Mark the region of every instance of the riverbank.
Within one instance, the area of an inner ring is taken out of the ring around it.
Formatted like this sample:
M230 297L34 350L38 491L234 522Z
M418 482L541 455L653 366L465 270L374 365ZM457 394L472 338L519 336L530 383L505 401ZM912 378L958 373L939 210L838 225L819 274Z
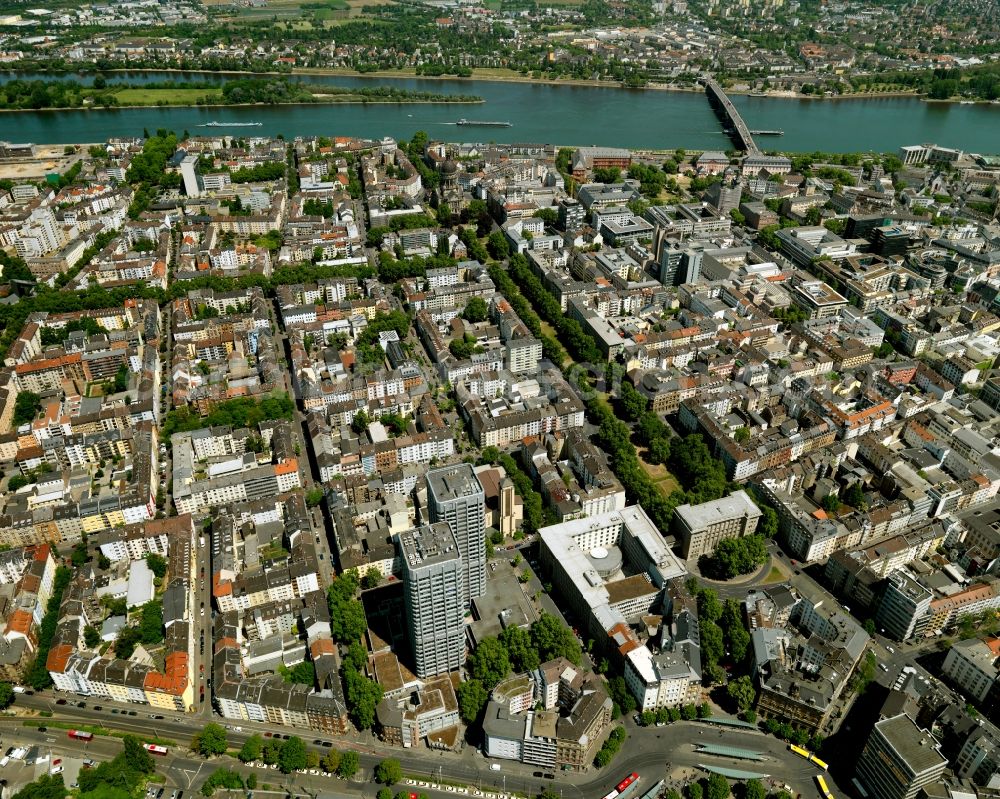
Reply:
M127 108L182 108L257 107L287 105L374 104L410 105L419 104L479 104L485 101L481 96L408 90L394 87L348 87L337 85L306 84L284 78L277 80L260 79L224 80L218 84L172 81L137 85L112 83L98 88L73 79L46 81L36 79L6 84L0 111L17 112L40 110L81 110Z
M732 96L736 95L770 99L823 100L892 99L904 98L923 99L927 96L919 92L906 91L894 91L838 94L826 95L806 94L783 90L775 90L764 92L746 89L741 90L733 89L726 89L726 94Z
M499 68L475 69L470 77L450 75L421 75L413 68L361 72L353 69L334 67L301 67L286 71L278 70L259 72L232 70L182 70L170 68L149 68L136 67L102 70L79 70L75 72L62 72L43 70L7 70L13 74L37 74L64 75L68 78L75 74L87 75L143 72L147 74L191 74L196 73L247 77L264 76L348 77L362 79L411 80L451 82L483 82L612 89L630 91L653 91L683 93L701 93L705 90L699 85L686 86L653 82L637 87L626 86L621 81L566 78L538 78ZM916 99L927 103L996 105L1000 103L983 99L971 100L959 97L943 99L931 99L924 93L905 90L836 94L806 94L785 90L770 90L763 92L757 90L728 88L725 93L732 96L743 96L766 99L803 100L836 100Z
M43 112L111 112L117 110L162 109L176 108L181 109L272 108L288 106L301 106L360 105L477 105L485 103L484 99L472 100L366 100L336 100L309 102L252 103L235 104L217 103L196 104L186 103L171 104L167 103L136 105L93 106L77 107L58 107L39 109L18 109L0 108L0 113L13 114L31 114Z

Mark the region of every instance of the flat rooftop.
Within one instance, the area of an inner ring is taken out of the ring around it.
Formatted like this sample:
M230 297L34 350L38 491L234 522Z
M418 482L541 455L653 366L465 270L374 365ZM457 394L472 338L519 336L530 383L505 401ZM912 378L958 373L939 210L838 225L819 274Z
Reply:
M918 774L932 769L942 764L946 764L947 760L938 749L939 743L926 731L919 728L914 721L904 714L877 722L876 728L914 773Z
M426 477L429 490L438 502L442 502L468 496L485 493L479 481L471 464L462 463L428 471Z
M427 525L400 533L399 540L403 559L413 568L456 560L460 558L458 546L454 536L446 523L440 522L432 525Z
M695 505L683 505L676 508L675 513L690 530L700 530L718 523L743 516L761 516L762 512L744 491L740 490L720 499Z
M609 604L615 604L624 601L656 593L657 589L645 575L636 575L619 580L606 583Z

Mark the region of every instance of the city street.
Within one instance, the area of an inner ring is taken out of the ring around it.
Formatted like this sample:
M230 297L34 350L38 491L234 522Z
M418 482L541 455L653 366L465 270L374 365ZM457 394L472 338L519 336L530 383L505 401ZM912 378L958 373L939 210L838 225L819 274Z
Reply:
M358 778L368 782L376 764L386 756L400 761L406 774L423 781L458 783L481 790L535 795L549 786L563 791L566 797L602 797L625 773L636 771L649 782L673 775L706 776L698 765L704 763L765 773L778 784L788 784L808 796L816 768L789 752L785 743L761 733L723 729L700 722L679 722L660 728L634 728L629 724L630 742L604 772L591 769L584 773L558 772L554 781L534 777L537 767L506 761L488 761L474 748L466 746L460 754L381 747L376 750L348 740L331 740L337 748L359 751L361 767ZM143 712L134 717L109 714L110 704L88 699L88 707L58 706L59 720L69 722L101 723L116 730L144 736L156 736L170 742L164 771L173 785L184 789L195 787L216 767L232 767L245 774L257 771L259 785L268 782L290 787L294 784L305 792L349 789L350 785L325 775L297 774L289 777L268 769L252 769L226 757L207 761L187 754L190 738L207 722L202 716ZM0 717L0 737L7 746L15 742L48 743L55 751L78 752L82 744L67 738L66 730L51 728L45 733L23 726L23 718ZM751 749L765 754L767 761L757 764L699 754L694 747L701 742ZM239 747L252 734L277 730L272 726L241 722L241 732L227 731L230 748ZM88 746L91 756L114 756L120 744L113 738L96 737ZM48 697L18 697L19 706L49 709ZM308 748L321 753L327 749L315 743L311 733L303 733ZM490 769L491 762L500 764L500 771ZM150 719L149 715L162 715L163 719ZM282 734L302 733L294 730Z

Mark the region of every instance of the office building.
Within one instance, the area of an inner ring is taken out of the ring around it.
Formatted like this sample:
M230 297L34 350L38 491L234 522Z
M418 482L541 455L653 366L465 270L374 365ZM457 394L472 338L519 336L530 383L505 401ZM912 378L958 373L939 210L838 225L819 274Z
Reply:
M869 239L872 235L875 229L886 225L890 221L882 214L873 214L869 215L849 215L845 231L845 238L849 239L862 238Z
M736 538L753 535L763 514L746 492L741 490L721 499L693 506L686 504L678 507L673 516L684 559L690 559L713 554L718 543L725 538Z
M467 606L463 601L463 564L456 538L446 523L439 523L403 532L399 537L403 575L404 601L416 676L425 678L460 668L465 656L464 614Z
M888 637L901 641L909 639L913 634L919 620L928 613L934 594L903 570L896 570L888 575L886 587L875 617L876 626Z
M540 559L545 569L551 572L554 590L580 619L583 638L593 638L597 647L621 647L616 637L649 613L658 613L661 609L664 589L668 581L687 574L684 566L664 543L663 536L640 506L630 506L620 510L552 525L539 530Z
M909 244L909 233L900 227L892 226L881 226L873 229L870 240L872 252L885 257L905 255Z
M659 259L659 281L666 286L679 285L677 278L680 273L685 252L678 242L664 242Z
M468 608L472 599L484 595L486 579L485 526L485 493L471 465L464 463L432 470L427 473L428 500L430 523L446 522L455 537L463 563L463 610Z
M571 198L564 198L559 201L558 210L558 219L560 228L564 230L575 230L583 226L586 221L586 210L578 200Z
M992 637L984 640L976 638L956 642L949 650L942 666L942 672L948 681L959 687L965 696L981 704L986 702L991 693L996 693L1000 678L1000 670L997 665L1000 660L1000 638Z
M923 787L939 780L948 764L947 760L941 752L938 742L926 731L919 728L914 721L904 714L878 721L870 734L857 765L857 778L873 799L914 799Z

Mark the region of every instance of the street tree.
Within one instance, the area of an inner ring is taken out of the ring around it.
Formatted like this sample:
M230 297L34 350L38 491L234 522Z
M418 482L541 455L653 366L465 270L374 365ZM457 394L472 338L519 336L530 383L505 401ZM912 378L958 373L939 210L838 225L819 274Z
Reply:
M346 751L342 753L336 772L343 779L351 779L357 773L359 766L359 758L358 754L352 751Z
M261 759L264 744L264 740L262 736L258 734L254 734L249 737L243 745L238 754L238 758L245 763L257 761Z
M209 723L199 733L195 735L192 741L192 750L206 757L223 754L227 751L227 738L226 731L221 725L214 723Z
M303 769L307 767L307 754L305 745L301 738L293 736L283 742L278 758L278 764L279 768L283 773L288 774Z
M756 696L753 684L749 676L745 675L730 681L726 687L727 695L736 705L739 712L745 712L753 706Z
M707 782L706 799L727 799L730 795L730 786L728 780L720 774L714 773L710 774Z
M276 764L281 750L281 741L272 738L267 740L263 746L261 754L261 759L265 764L270 765Z
M341 761L341 754L339 750L333 748L329 748L322 759L320 764L321 768L328 773L332 773L336 772Z
M132 735L125 735L122 739L123 749L121 754L123 763L129 770L142 774L152 774L155 770L155 764L152 757L138 738Z
M402 768L399 761L391 758L386 758L379 762L375 768L374 773L376 781L385 785L390 786L400 782L402 778Z

